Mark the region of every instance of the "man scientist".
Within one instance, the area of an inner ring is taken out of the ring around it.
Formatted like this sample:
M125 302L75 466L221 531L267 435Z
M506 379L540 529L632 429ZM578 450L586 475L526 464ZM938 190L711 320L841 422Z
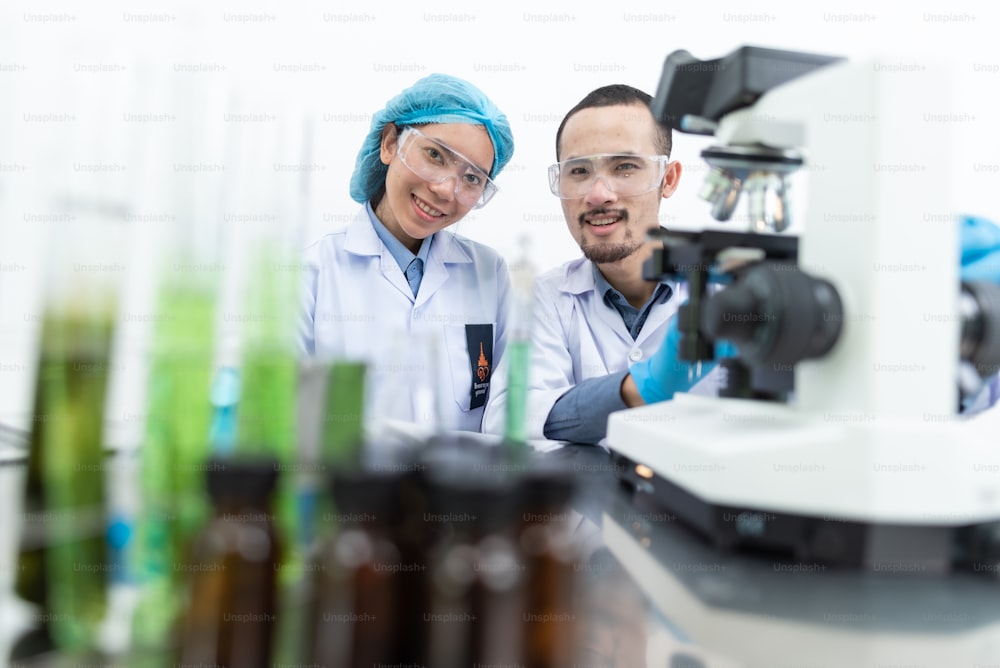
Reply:
M566 114L556 134L556 163L549 168L550 189L560 199L569 231L584 255L541 275L536 284L534 325L527 400L527 438L544 438L596 444L605 437L609 413L669 398L681 390L716 395L718 374L709 374L715 363L694 367L677 359L676 312L686 298L683 286L669 281L652 282L642 278L642 266L656 245L647 239L648 230L659 228L659 205L676 191L683 170L679 162L670 160L671 130L656 122L649 108L651 96L631 86L617 84L594 89ZM505 364L501 362L483 421L484 432L503 433L508 395Z

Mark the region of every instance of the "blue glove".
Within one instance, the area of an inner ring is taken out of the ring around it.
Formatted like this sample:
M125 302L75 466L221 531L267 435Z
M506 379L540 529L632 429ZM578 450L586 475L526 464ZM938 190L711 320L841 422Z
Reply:
M961 279L965 281L983 280L1000 283L1000 228L994 223L984 218L963 215L960 220L961 246Z
M658 350L647 359L633 364L629 370L640 394L647 404L671 399L678 392L686 392L716 367L717 361L703 362L699 365L679 360L678 356L680 335L676 316L669 324L665 339ZM733 345L725 341L716 342L716 358L736 356L736 350Z

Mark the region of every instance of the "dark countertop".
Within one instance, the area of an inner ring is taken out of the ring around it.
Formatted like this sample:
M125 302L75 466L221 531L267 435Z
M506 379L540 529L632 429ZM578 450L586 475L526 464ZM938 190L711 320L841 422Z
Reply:
M1000 580L996 573L972 574L874 573L797 563L780 555L719 552L668 512L620 483L610 456L600 447L569 445L540 456L572 472L579 483L571 514L582 555L578 568L581 584L575 621L579 668L692 668L717 666L894 668L924 666L975 667L1000 666ZM19 466L9 466L5 474L16 474Z

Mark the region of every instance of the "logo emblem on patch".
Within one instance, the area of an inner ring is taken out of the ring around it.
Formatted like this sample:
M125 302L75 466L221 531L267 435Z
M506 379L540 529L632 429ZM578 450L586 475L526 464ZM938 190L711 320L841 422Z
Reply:
M490 367L493 356L493 324L465 324L466 336L465 349L468 359L468 368L470 388L470 397L469 410L484 407L488 394L490 383L491 371ZM477 358L476 351L479 347L479 353Z
M482 341L480 343L480 353L477 366L477 377L480 382L485 382L490 373L489 363L484 354Z

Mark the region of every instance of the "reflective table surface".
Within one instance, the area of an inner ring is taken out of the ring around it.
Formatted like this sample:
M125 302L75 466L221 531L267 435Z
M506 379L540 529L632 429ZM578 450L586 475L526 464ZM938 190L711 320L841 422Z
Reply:
M582 551L577 567L581 585L575 616L576 668L820 667L847 666L854 668L976 667L1000 666L1000 579L995 572L940 575L913 572L903 564L897 569L873 573L830 568L822 564L796 563L781 555L726 553L715 549L666 511L619 482L615 465L603 448L568 445L539 455L572 471L580 486L568 520ZM8 434L0 451L0 568L0 652L6 665L59 665L42 661L11 664L6 660L12 641L25 618L25 608L11 593L17 550L19 496L22 488L24 448L18 436ZM129 665L128 661L110 661L104 665Z

